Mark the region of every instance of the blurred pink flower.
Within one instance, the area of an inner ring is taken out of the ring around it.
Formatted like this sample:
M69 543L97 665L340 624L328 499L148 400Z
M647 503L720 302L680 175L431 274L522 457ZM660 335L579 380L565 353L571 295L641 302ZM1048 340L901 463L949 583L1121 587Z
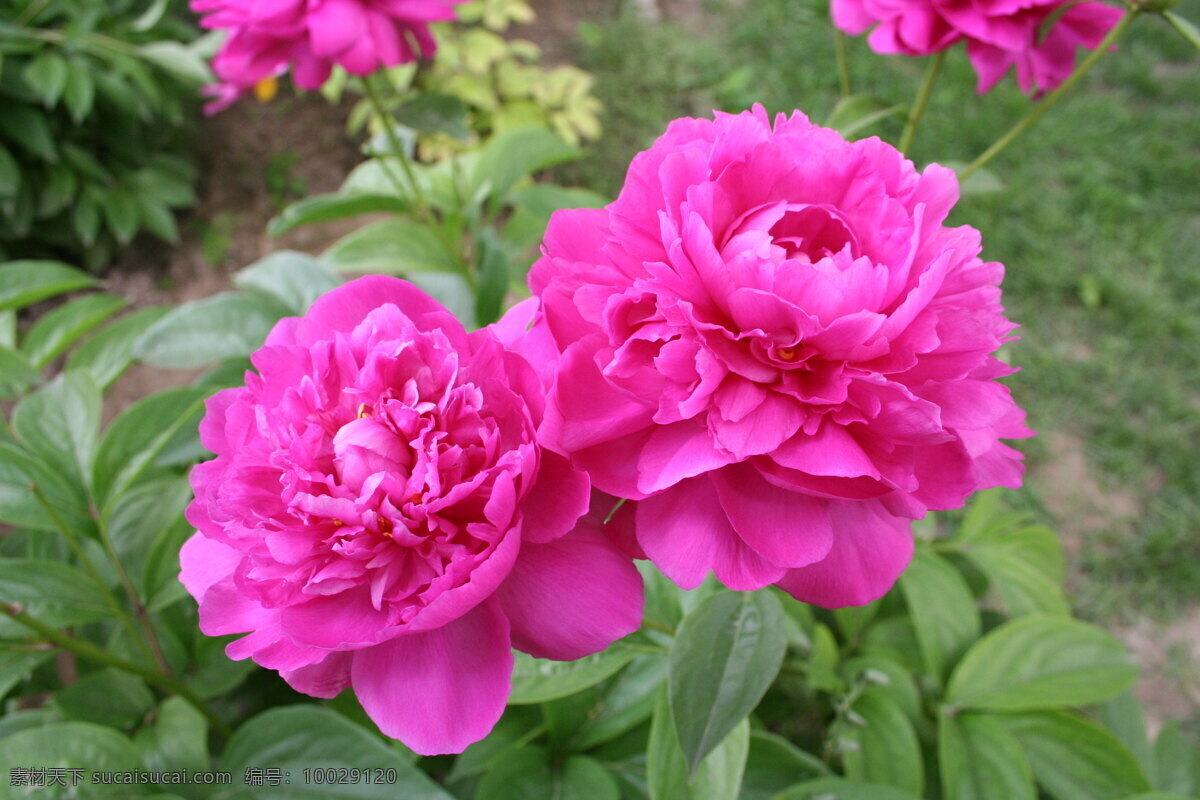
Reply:
M221 83L207 91L214 99L205 109L211 113L223 109L264 80L279 76L290 67L295 84L303 89L318 89L328 78L335 63L356 75L367 75L379 69L433 56L437 48L428 24L455 18L453 6L466 0L190 0L191 9L202 16L201 25L206 28L228 30L228 37L212 64Z
M698 585L710 570L731 589L749 590L776 583L801 600L829 607L866 604L887 591L912 557L910 522L932 509L959 508L976 489L1021 485L1021 455L999 440L1032 435L1000 378L1014 371L992 355L1013 330L1000 305L1001 264L981 261L979 232L942 224L959 194L954 172L934 164L920 174L894 148L874 138L850 144L833 130L813 126L800 112L773 124L760 106L750 113L674 121L652 148L634 158L619 199L604 209L559 211L553 216L529 283L542 305L531 335L535 352L549 339L561 354L540 435L543 445L568 455L600 491L636 501L636 537L645 554L685 589Z
M873 28L868 37L869 46L877 53L923 56L944 50L963 40L978 77L978 92L990 90L1015 64L1020 90L1044 92L1060 85L1074 69L1077 48L1094 49L1122 16L1122 10L1097 2L1074 3L1070 0L855 0L832 0L831 10L835 26L854 36Z
M533 437L543 412L543 388L533 368L487 329L468 334L447 311L412 285L394 278L374 277L351 282L319 299L304 317L282 320L252 360L259 373L247 373L245 386L222 391L209 400L201 440L218 457L193 469L195 497L187 517L198 530L181 551L181 580L199 603L201 628L207 635L250 634L229 644L227 654L276 670L298 691L329 698L352 686L362 706L382 730L422 754L457 752L486 735L502 712L509 693L513 646L539 658L574 659L600 650L641 625L641 581L632 561L592 519L579 520L589 507L590 483L561 456L539 449Z

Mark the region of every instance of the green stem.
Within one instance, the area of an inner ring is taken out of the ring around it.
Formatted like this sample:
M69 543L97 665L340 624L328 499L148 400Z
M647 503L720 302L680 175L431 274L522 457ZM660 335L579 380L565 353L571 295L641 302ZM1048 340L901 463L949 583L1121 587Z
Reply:
M113 547L103 524L97 522L101 542L108 558L116 570L119 580L134 611L134 617L141 627L155 662L161 671L168 676L172 673L150 619L146 607L142 602L124 566Z
M898 148L903 153L907 154L913 142L919 124L926 110L942 68L945 58L946 50L937 53L930 62L909 115Z
M30 616L17 604L0 603L0 613L41 636L45 640L65 650L85 659L137 675L164 690L179 696L191 704L206 717L217 731L226 736L232 735L232 729L194 692L179 680L149 667L116 656L86 641L73 637L42 621Z
M15 24L22 26L26 25L34 19L50 4L51 0L36 0L32 3L15 19Z
M644 618L642 623L643 627L663 633L667 635L674 636L677 631L673 628L649 618Z
M843 98L850 96L852 92L847 53L846 38L842 31L834 27L834 40L839 77L840 93Z
M1126 32L1139 12L1136 8L1126 12L1118 23L1108 33L1102 41L1079 65L1065 81L1036 104L1034 108L958 174L961 181L983 167L1032 126L1096 64L1118 41Z
M66 540L70 549L94 583L118 622L124 628L132 643L141 648L143 652L150 660L154 661L154 654L144 641L139 637L131 620L109 590L95 565L83 549L74 533L57 512L46 496L36 484L30 484L30 490L42 506L44 510Z
M394 155L401 165L410 188L405 189L397 177L387 169L385 160L384 166L390 178L403 193L410 194L419 215L428 219L429 213L428 202L416 178L405 149L396 134L392 115L383 102L372 80L373 76L367 76L362 81L368 99L379 118Z

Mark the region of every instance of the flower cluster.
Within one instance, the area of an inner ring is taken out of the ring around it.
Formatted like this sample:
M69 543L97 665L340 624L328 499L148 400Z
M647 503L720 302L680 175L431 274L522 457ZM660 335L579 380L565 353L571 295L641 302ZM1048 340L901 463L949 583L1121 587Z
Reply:
M305 89L318 89L329 77L335 63L354 75L367 75L379 69L434 56L436 45L428 24L455 18L453 6L462 0L242 0L191 0L191 9L201 15L204 28L227 30L227 39L212 64L220 82L207 90L213 99L205 109L212 113L229 106L261 81L282 75L290 67L295 84Z
M1003 0L832 0L831 9L834 22L842 31L856 35L871 29L867 42L876 53L921 56L937 53L963 41L978 76L978 92L988 92L1014 65L1022 92L1045 92L1061 84L1073 72L1077 48L1096 49L1108 31L1119 21L1123 11L1099 2L1072 2L1068 0L1031 0L1015 3Z

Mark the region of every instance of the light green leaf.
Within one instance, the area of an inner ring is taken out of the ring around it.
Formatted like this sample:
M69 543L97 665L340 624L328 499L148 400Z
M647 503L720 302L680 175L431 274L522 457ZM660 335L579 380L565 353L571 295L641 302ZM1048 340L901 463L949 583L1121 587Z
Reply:
M1124 691L1136 680L1137 670L1131 658L1118 641L1106 632L1092 625L1055 616L1031 615L1000 626L984 637L969 650L951 676L945 699L947 704L961 708L1014 711L1071 707L1104 701Z
M1169 9L1162 12L1163 15L1174 28L1190 43L1200 51L1200 29L1193 23L1172 10Z
M0 311L14 308L18 309L67 292L92 286L97 282L95 278L77 269L58 262L25 260L0 264Z
M841 98L824 124L839 131L844 137L848 138L871 125L888 117L904 112L907 108L902 104L894 104L876 97L859 94Z
M476 323L473 292L461 274L429 271L420 271L406 274L407 279L437 300L469 330L477 327Z
M134 345L134 357L154 366L173 369L189 369L207 365L231 357L248 355L262 344L272 327L287 311L283 306L261 297L235 293L224 293L176 307L148 327Z
M59 722L22 730L0 740L0 764L16 766L76 768L84 770L83 783L88 788L88 796L123 797L142 796L151 792L152 786L91 784L90 775L93 771L133 771L142 767L137 751L129 740L110 727L83 722ZM0 799L28 797L24 789L0 784ZM7 784L9 776L6 771L3 777Z
M101 724L120 729L130 727L137 723L154 705L154 697L142 678L114 669L105 669L84 676L78 680L55 693L54 702L66 718Z
M1048 793L1059 800L1114 800L1150 790L1149 783L1133 755L1111 734L1098 725L1077 715L1064 712L1047 711L1027 714L1001 715L996 717L1017 739L1025 751L1037 781Z
M955 716L943 714L938 719L938 753L944 800L1036 800L1036 791L1030 766L1016 738L990 715L968 713Z
M456 95L431 92L422 92L402 104L392 113L396 120L406 127L421 133L442 133L460 140L469 139L470 131L466 123L466 117L471 107Z
M921 800L917 796L886 785L835 778L824 778L795 785L776 796L773 800Z
M425 224L407 219L392 219L369 224L338 241L322 255L322 261L333 270L340 272L404 275L419 271L440 271L455 272L457 268L454 256L448 252L436 233Z
M66 524L73 530L89 532L94 530L83 489L78 480L73 481L61 471L52 469L23 450L10 445L0 445L0 522L35 530L57 530L57 524L46 511L30 487L35 484Z
M1153 747L1153 753L1156 767L1157 787L1165 791L1188 796L1200 794L1200 748L1187 740L1181 730L1179 722L1174 720L1167 723L1159 733Z
M34 669L51 657L52 651L31 652L6 649L0 649L0 699L4 698L14 687L28 678Z
M23 399L13 411L12 426L17 437L37 456L53 467L75 477L83 487L90 485L101 413L101 394L89 372L68 372L60 375L37 392Z
M1026 526L1000 535L963 543L962 551L984 574L1000 596L1010 616L1015 617L1033 613L1067 614L1070 609L1061 588L1064 569L1062 547L1057 535L1051 529L1040 526Z
M146 575L152 559L159 555L156 551L160 539L171 534L172 527L180 523L184 509L193 496L186 477L172 474L155 479L141 482L110 500L104 516L105 527L114 549L138 589L144 601L149 604L155 591L161 587L156 575ZM173 581L178 570L178 561L174 558L169 572Z
M83 296L56 308L40 317L27 333L22 344L22 350L31 363L40 369L64 352L79 338L110 317L126 305L126 299L112 295L98 293Z
M235 274L234 282L239 288L264 292L280 301L291 311L298 315L303 314L316 299L339 285L341 280L313 256L301 252L284 250L274 252Z
M41 380L41 373L20 353L4 346L0 346L0 398L11 398L23 393Z
M831 731L841 755L847 777L853 780L880 783L920 795L924 785L924 770L919 743L911 721L891 697L879 688L869 688L860 695L850 710Z
M154 723L141 729L134 738L134 744L139 749L146 767L151 770L208 770L211 766L207 743L208 723L204 716L185 700L177 696L168 698L159 706ZM174 789L188 796L207 795L211 790L198 786L179 786Z
M490 138L480 152L478 159L470 173L468 195L473 195L486 187L490 196L494 198L505 198L509 192L521 179L548 167L578 158L582 153L544 128L538 127L520 127L511 129Z
M833 775L828 766L817 757L800 749L783 737L761 730L752 730L750 736L749 752L739 800L768 800L800 779L812 779Z
M1141 704L1132 690L1128 690L1101 705L1098 710L1098 719L1134 756L1152 785L1157 786L1157 766L1148 737L1146 727L1145 714Z
M214 76L204 58L193 48L176 41L165 40L144 45L137 48L139 56L187 83L202 85L214 82Z
M337 220L369 213L384 213L405 214L411 210L409 203L395 195L379 194L352 194L334 193L308 197L290 205L270 221L267 232L273 237L278 237L300 226L317 223Z
M308 704L272 708L256 716L238 728L221 757L220 768L233 772L235 788L219 793L214 797L244 800L293 800L298 797L331 800L350 798L424 800L454 800L401 754L372 733L354 724L333 710ZM370 770L394 769L399 777L395 783L356 784L340 785L304 781L302 771L306 769L341 768ZM290 784L273 787L247 787L242 779L247 767L283 769L290 777Z
M749 720L743 718L715 748L711 750L689 777L689 769L679 745L666 692L661 692L653 715L647 747L647 779L651 800L736 800L739 794L749 749Z
M578 734L576 750L583 751L616 738L649 718L652 713L658 692L666 679L666 657L660 654L644 653L636 656L624 669L608 680L601 698L588 714L587 721Z
M917 548L911 563L900 578L899 584L915 627L917 638L928 673L939 683L948 669L980 635L981 621L974 597L962 576L949 562L925 548Z
M479 325L488 325L499 318L508 286L509 278L506 254L494 232L490 229L483 229L477 239L478 254L477 263L478 284L475 313L475 319Z
M512 684L512 691L508 700L509 705L539 703L567 696L604 681L632 661L635 653L618 645L596 654L573 661L566 662L537 659L519 652L514 654L515 659Z
M46 108L52 108L62 95L68 76L67 62L53 49L45 49L28 63L22 73L24 81L38 97Z
M133 346L138 337L152 324L166 313L166 307L154 307L137 310L121 317L81 343L68 357L66 367L68 371L85 370L91 373L98 386L103 389L116 380L133 361Z
M668 682L671 709L681 749L691 772L695 771L700 763L759 702L779 671L786 647L783 612L778 600L769 592L738 593L720 592L709 597L682 621L669 655Z
M112 612L93 581L79 569L58 561L30 559L0 559L0 603L19 603L29 615L55 626L65 626L111 618ZM0 632L6 636L23 636L29 634L25 628L5 618L0 618Z

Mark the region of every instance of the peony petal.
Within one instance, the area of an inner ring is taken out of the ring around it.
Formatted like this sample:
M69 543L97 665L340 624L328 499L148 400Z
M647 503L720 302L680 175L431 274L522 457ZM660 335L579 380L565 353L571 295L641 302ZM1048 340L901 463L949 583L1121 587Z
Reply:
M327 699L335 697L351 684L351 668L353 652L334 652L328 654L322 661L293 670L283 670L280 675L295 690L311 696Z
M244 557L243 553L222 543L209 538L200 533L196 533L187 540L182 547L179 555L181 567L179 578L191 596L198 601L202 600L209 587L231 576Z
M655 428L642 449L637 463L639 492L649 495L670 487L684 480L724 466L733 460L730 454L718 450L708 429L696 421L689 420Z
M737 464L715 472L710 476L723 510L740 538L760 555L777 566L793 568L809 565L826 557L832 545L833 534L824 501L807 494L793 492L771 485L749 464Z
M551 541L569 532L579 518L588 511L591 491L591 484L586 473L574 469L564 457L543 449L536 482L531 490L521 502L522 534L525 541L542 543Z
M630 558L612 543L594 522L582 522L571 533L547 544L525 544L514 568L496 596L512 625L513 646L536 657L560 660L573 660L602 650L618 639L640 628L642 611L642 580Z
M486 602L447 626L423 633L400 636L387 642L354 653L351 674L353 688L363 708L384 734L397 739L421 755L457 753L487 735L503 712L511 687L512 657L508 620L495 601Z

